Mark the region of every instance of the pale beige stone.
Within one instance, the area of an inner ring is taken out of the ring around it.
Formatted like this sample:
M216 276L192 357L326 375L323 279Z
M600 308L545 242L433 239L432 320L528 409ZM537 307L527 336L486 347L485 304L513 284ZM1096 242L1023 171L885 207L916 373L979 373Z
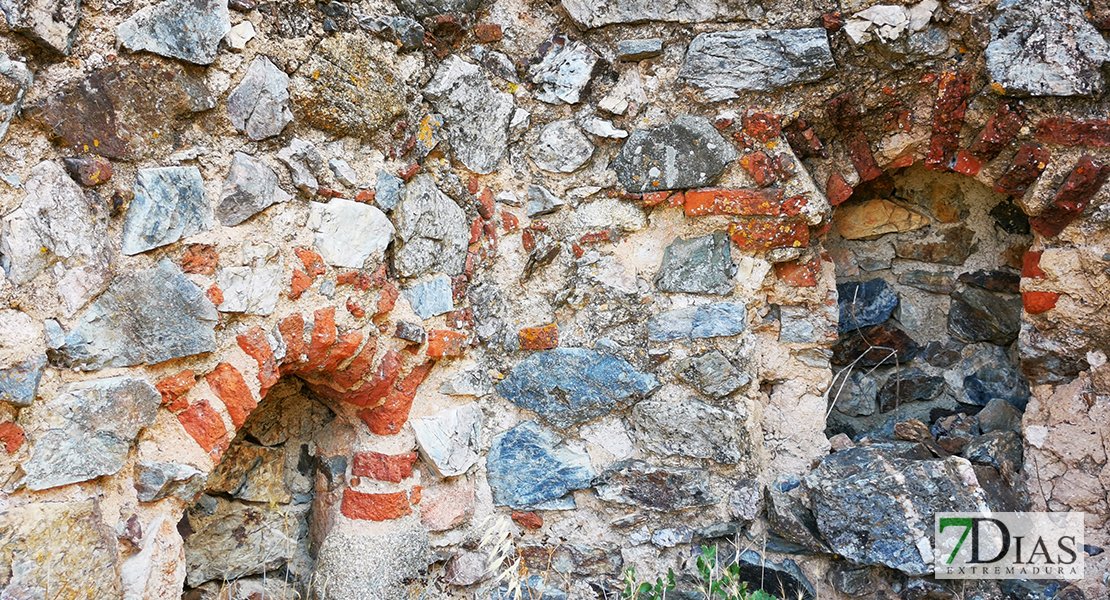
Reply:
M841 206L835 213L834 220L841 236L850 240L871 238L890 233L899 233L917 230L929 225L929 219L923 215L906 209L892 202L882 199L876 199L865 203L856 205Z

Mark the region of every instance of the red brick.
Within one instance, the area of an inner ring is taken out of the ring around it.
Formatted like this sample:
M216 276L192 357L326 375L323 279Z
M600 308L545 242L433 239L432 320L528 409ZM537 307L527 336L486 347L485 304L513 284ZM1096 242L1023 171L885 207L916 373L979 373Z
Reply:
M785 198L782 189L701 189L686 191L685 196L685 216L718 215L760 216L797 216L806 205L805 197L800 196Z
M404 479L412 476L413 467L419 455L414 452L392 455L388 455L375 452L356 452L353 457L352 474L358 477L368 477L375 480L399 483Z
M206 296L217 308L223 303L224 299L222 290L216 284L210 286L206 292Z
M434 329L428 332L427 345L426 352L428 356L434 358L462 356L466 351L468 335L448 330L440 330Z
M584 254L585 250L577 243L572 243L572 251L574 254L576 259L582 258Z
M363 309L358 301L354 297L349 297L346 301L346 308L351 315L357 319L361 319L365 317L366 313L365 309Z
M325 273L326 267L322 257L316 252L304 247L296 247L294 251L296 255L301 261L305 272L310 276L314 278Z
M511 519L527 530L537 530L543 527L543 521L542 517L533 512L512 511Z
M195 373L191 370L184 370L174 375L168 376L158 381L155 386L162 396L162 404L168 406L169 410L176 412L187 407L187 403L181 399L196 383Z
M1036 279L1046 279L1046 274L1040 269L1039 264L1043 252L1027 251L1023 254L1022 263L1022 271L1021 275L1023 278Z
M1105 183L1110 174L1110 165L1095 161L1090 155L1084 155L1077 163L1075 167L1056 195L1052 203L1038 216L1030 219L1030 226L1046 237L1056 236L1082 213L1092 198Z
M289 316L279 323L279 331L286 346L286 353L283 359L283 364L295 364L304 360L304 355L306 350L306 346L303 335L304 323L303 317L298 313Z
M581 236L579 240L579 244L586 245L604 242L611 242L616 241L617 235L610 230L602 230L602 231L586 233Z
M814 130L804 119L797 118L788 127L784 128L786 138L796 156L800 159L816 157L827 158L828 152Z
M299 298L312 284L312 278L306 273L299 269L294 269L291 279L291 285L289 298L295 300Z
M519 229L519 220L516 215L508 211L502 210L502 227L505 232L510 232Z
M875 160L867 138L863 131L859 113L854 94L850 92L846 92L826 102L826 110L830 119L839 131L849 153L849 157L857 171L862 181L869 181L879 177L884 173Z
M398 174L401 179L407 183L421 170L421 166L418 164L411 164L399 170Z
M536 245L534 235L531 229L526 229L522 231L522 245L525 250L529 252L535 249Z
M18 451L23 444L26 438L24 430L17 424L13 422L0 423L0 443L2 443L7 454L11 455Z
M781 247L808 247L810 234L808 225L799 222L751 219L741 222L735 222L730 225L729 232L731 238L740 250L756 251L765 250Z
M379 316L387 314L392 311L399 296L399 289L391 282L387 282L382 288L376 308L375 316Z
M344 492L341 504L341 511L344 516L351 519L374 521L383 521L397 519L408 515L412 512L407 492L375 494L362 493L347 487Z
M1011 143L1024 124L1026 116L1025 108L1017 101L1002 102L996 110L995 114L991 117L976 137L969 149L970 153L982 161L988 161L993 159Z
M376 196L376 192L373 190L361 189L355 194L354 200L357 202L369 204L373 202Z
M411 505L415 506L420 504L422 499L422 486L417 485L412 488L409 492L409 501Z
M938 171L949 171L954 166L959 143L959 134L965 118L972 74L967 72L946 72L941 75L937 97L934 104L933 117L933 127L930 146L925 159L926 168Z
M332 371L336 370L338 366L355 355L362 343L363 337L362 331L358 330L351 330L339 336L336 342L329 350L326 360L315 370L326 371Z
M982 167L982 161L969 151L960 149L957 153L955 163L952 169L956 172L973 177L978 174Z
M673 208L683 208L685 205L685 193L681 191L676 192L667 199L668 207Z
M344 397L347 402L362 407L375 407L392 389L402 367L401 355L396 351L391 349L385 353L373 378L351 393Z
M849 199L854 191L841 174L835 171L828 179L826 187L826 195L830 203L834 206L838 205Z
M805 263L794 262L780 263L775 264L776 276L787 285L795 287L815 287L818 283L818 278L821 266L819 257Z
M672 191L662 191L660 192L653 192L647 193L642 196L642 203L644 207L649 207L654 206L663 202L672 195Z
M994 191L1010 195L1014 197L1021 197L1032 183L1040 176L1047 166L1050 159L1050 153L1042 147L1036 144L1024 144L1017 153L1009 169L995 182Z
M476 244L481 238L483 227L482 228L483 222L481 217L475 217L470 228L470 235L469 244Z
M1055 292L1032 291L1022 292L1023 307L1028 314L1039 314L1055 308L1060 295Z
M1036 136L1037 141L1068 146L1083 146L1106 147L1110 146L1110 120L1091 120L1083 121L1064 118L1048 118L1038 122Z
M181 267L184 272L194 274L213 275L218 265L218 254L214 245L202 244L190 244L186 248L181 260Z
M780 136L782 131L781 124L781 117L774 113L752 109L748 109L743 118L743 130L750 136L761 142L766 143Z
M377 349L377 338L368 338L358 353L344 369L329 371L322 373L322 378L337 389L348 390L357 384L373 370L373 359Z
M493 218L494 212L494 196L492 191L488 186L482 189L481 193L478 197L478 202L476 207L479 214L482 218L488 220Z
M473 329L475 322L472 310L468 307L458 310L449 312L445 314L445 323L450 327L457 329Z
M311 371L322 365L326 360L331 347L336 343L338 334L334 319L335 313L335 306L314 311L314 320L310 343L307 353L307 359L302 371Z
M479 42L484 43L491 43L499 41L502 39L502 29L500 24L486 24L482 23L475 26L475 34Z
M257 406L249 388L240 372L228 363L221 363L206 377L209 387L224 404L235 428L241 427L249 415Z
M375 408L360 411L359 416L372 432L377 435L396 435L407 420L415 394L419 386L427 376L434 364L434 361L428 361L414 368L386 397L382 405Z
M269 389L277 382L280 376L276 361L265 332L256 324L244 334L237 336L237 343L242 350L256 360L259 369L258 378L260 385L260 395L264 397Z
M187 433L208 453L218 459L228 445L228 436L225 424L220 416L205 399L192 404L176 416Z
M521 329L518 333L518 337L521 348L527 350L543 350L557 347L559 336L558 328L557 324L553 323L540 327L531 327Z

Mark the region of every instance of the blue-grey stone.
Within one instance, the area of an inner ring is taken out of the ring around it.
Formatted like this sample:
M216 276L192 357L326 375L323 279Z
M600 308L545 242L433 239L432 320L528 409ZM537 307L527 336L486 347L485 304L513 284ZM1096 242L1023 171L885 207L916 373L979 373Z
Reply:
M549 40L540 46L537 57L533 59L530 69L531 82L535 84L534 92L536 99L551 104L578 104L581 100L581 93L589 82L600 59L594 51L580 41L570 41L561 33L557 33Z
M229 95L227 101L228 116L236 130L243 132L252 140L261 140L278 135L294 118L289 106L290 95L288 91L289 81L288 75L276 66L265 56L259 55L252 61L240 83Z
M874 279L866 282L851 282L838 284L837 289L839 300L839 320L838 331L842 333L885 322L891 315L898 304L898 296L885 280Z
M665 528L654 531L651 537L651 543L657 547L662 548L671 548L681 544L686 544L692 542L694 533L692 528L685 526L680 526L676 528Z
M632 404L653 393L660 385L654 376L638 372L628 363L623 360L591 350L576 348L558 348L533 354L514 368L497 387L499 393L517 406L537 413L554 426L563 428L582 423Z
M709 490L710 478L708 470L658 466L639 460L627 460L612 465L594 481L594 486L600 499L607 502L637 506L656 511L674 511L714 505L719 501Z
M216 209L216 215L222 225L231 227L240 224L272 204L289 200L291 196L279 187L277 174L267 165L253 156L239 152L235 152L228 174L223 184L220 201Z
M676 367L676 373L680 379L688 383L707 396L715 400L725 397L750 382L751 378L748 374L738 371L721 352L715 350L700 356L681 360Z
M403 187L403 180L390 174L382 169L377 172L377 178L374 201L383 211L390 212L397 204L401 198Z
M116 34L123 46L132 51L146 51L203 65L211 64L216 59L220 42L231 30L227 0L165 0L160 3L142 8L116 28Z
M521 596L517 596L506 584L493 590L490 596L491 600L515 600L519 598L526 598L530 600L567 600L567 594L558 587L557 581L553 577L550 581L539 575L534 575L521 582Z
M720 302L701 306L694 306L668 311L652 317L647 324L648 336L651 341L671 341L683 339L696 339L733 336L743 332L747 311L744 303Z
M399 10L415 18L420 19L442 14L454 13L459 14L471 13L479 7L481 0L400 0L396 3Z
M626 61L639 61L658 56L662 53L663 42L662 38L646 38L642 39L632 39L619 41L617 45L617 56L619 60Z
M36 396L38 385L46 365L46 355L35 355L8 369L0 370L0 402L7 402L16 407L25 407L30 406Z
M699 187L711 184L721 175L727 164L736 158L736 149L703 117L684 115L678 117L673 123L648 130L636 130L629 137L609 166L616 172L621 185L628 191L636 193Z
M835 409L844 415L853 417L868 416L875 413L879 387L877 380L872 376L860 371L853 371L846 381L841 378L834 380L831 397L835 400Z
M821 344L826 345L834 343L838 336L838 309L834 306L829 306L822 302L816 306L808 305L783 305L779 307L780 325L779 342L788 343Z
M85 370L159 363L171 359L214 351L216 346L214 329L218 321L218 313L203 291L186 278L175 264L166 258L155 267L118 277L78 321L58 353L72 366Z
M982 344L979 350L960 363L958 370L966 374L963 380L964 396L957 398L960 402L985 407L991 400L998 399L1006 401L1019 411L1024 411L1030 396L1029 384L1018 369L1012 365L1004 349L998 346Z
M147 380L131 377L116 377L69 384L63 387L58 395L28 409L37 414L25 421L30 424L27 431L32 447L31 456L23 465L26 476L24 483L31 490L41 490L114 474L123 467L130 449L140 430L153 424L161 401L161 394Z
M368 16L362 16L359 20L359 26L381 38L398 44L401 51L409 51L423 49L425 40L425 29L416 21L407 17L395 16L380 16L376 18Z
M65 342L65 333L59 323L54 319L45 319L43 323L47 349L55 350L61 348Z
M548 214L558 211L565 205L564 201L542 186L536 185L530 185L528 189L528 201L526 205L526 215L531 218Z
M705 33L699 34L691 43L678 74L679 78L694 86L705 89L706 98L715 101L733 98L746 91L773 91L820 80L836 69L825 29L821 28L775 30L753 29Z
M139 502L153 502L171 496L187 502L192 502L196 495L204 490L205 476L201 471L188 465L161 461L140 461L134 467L134 484Z
M451 280L445 275L439 275L431 279L421 282L405 290L404 294L414 312L424 320L453 310L453 298Z
M122 252L126 255L132 255L173 243L187 236L211 229L213 225L213 211L204 194L204 182L198 167L159 167L139 170L134 188L134 197L130 203L123 228Z
M494 437L487 458L488 477L495 505L516 508L527 508L564 497L569 491L588 488L596 474L582 443L573 448L556 433L529 420Z
M654 280L656 286L660 291L708 294L729 294L733 288L732 278L734 267L731 260L729 236L724 231L709 235L687 239L678 238L666 248L660 268Z

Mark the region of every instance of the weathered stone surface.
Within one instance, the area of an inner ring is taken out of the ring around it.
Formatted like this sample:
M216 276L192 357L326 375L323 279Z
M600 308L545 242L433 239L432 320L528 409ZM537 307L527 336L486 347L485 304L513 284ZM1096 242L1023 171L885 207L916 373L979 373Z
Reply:
M697 390L715 400L726 396L749 383L751 379L748 375L737 370L721 352L715 350L697 357L684 359L677 364L676 371L679 377L694 386Z
M682 115L672 123L649 130L635 130L610 164L626 190L637 193L707 186L714 182L724 170L727 164L736 158L736 151L704 117Z
M404 294L414 312L422 319L426 319L443 314L450 311L454 308L452 289L450 278L445 275L439 275L430 279L416 284L404 290Z
M594 486L600 499L607 502L637 506L656 511L674 511L716 504L718 500L709 490L709 473L703 469L690 469L656 466L641 460L629 460L614 464L598 477Z
M730 245L726 232L718 232L711 235L687 239L678 238L667 247L664 253L662 263L654 281L656 287L662 291L709 294L729 294L733 289L732 276L735 269L731 262Z
M144 50L167 57L185 60L196 64L207 65L215 61L219 44L231 29L226 0L203 0L199 2L188 0L164 0L157 4L143 8L116 27L116 34L123 46L133 51Z
M11 60L6 53L0 52L0 141L5 136L11 121L20 111L25 94L32 83L33 77L32 73L23 62ZM4 8L1 3L0 8Z
M153 424L162 396L147 380L128 377L115 377L65 385L57 396L31 407L33 418L26 419L28 436L32 441L32 455L23 465L26 476L23 483L31 490L41 490L113 474L122 468L131 446L140 430Z
M849 157L861 180L867 182L878 178L883 174L883 170L878 166L871 149L869 140L862 127L859 108L853 91L847 91L833 98L826 102L826 111L830 120L835 125L844 141Z
M922 402L932 400L939 396L945 389L944 378L937 376L931 376L916 368L897 370L890 375L880 390L878 395L881 412L887 412L897 409L900 405L911 402Z
M779 341L783 343L795 343L828 345L836 341L838 335L837 331L838 321L838 306L834 304L822 303L815 307L786 305L780 306L780 324Z
M706 90L706 97L714 101L736 98L741 92L756 91L774 91L820 80L834 70L835 66L825 30L820 28L773 30L754 29L699 34L691 43L678 76L692 85Z
M612 121L595 116L586 116L578 118L578 122L584 131L593 135L606 138L621 139L628 137L628 133L625 129L620 129L614 126Z
M933 110L933 125L929 148L925 160L926 168L938 171L952 170L956 163L956 157L959 146L959 134L964 122L972 77L971 72L947 71L941 74Z
M600 59L594 51L580 41L568 41L565 35L558 33L540 46L529 70L531 80L535 87L535 98L550 104L576 104L580 101L583 90L587 86Z
M995 431L1012 431L1017 433L1021 432L1022 413L1015 408L1012 404L1005 399L996 397L991 399L987 404L978 414L978 423L982 433L989 433Z
M288 201L292 197L279 187L277 174L268 166L260 160L248 154L236 152L227 176L224 181L220 201L215 211L216 216L222 225L231 227L238 225L273 204Z
M588 488L596 475L583 443L573 444L534 422L528 421L494 437L487 458L488 477L495 504L515 508L528 508L562 498L570 491Z
M405 188L404 197L395 209L393 215L399 242L394 249L393 265L402 277L413 277L437 271L453 275L460 273L464 265L469 241L469 226L464 212L457 204L438 189L431 175L422 174L416 176Z
M410 423L413 429L422 459L441 477L455 477L463 474L479 460L479 439L482 417L481 411L477 404L473 403L441 411L428 417L413 419Z
M481 0L400 0L397 4L401 11L415 18L420 19L437 15L453 13L470 13L476 10L481 3Z
M946 229L939 233L939 241L923 241L902 239L895 242L895 255L899 258L910 260L955 266L963 265L970 255L978 251L978 244L974 231L967 227L960 226Z
M366 15L359 18L359 26L386 40L396 43L402 51L409 51L421 49L425 46L425 29L416 21L409 18L397 16L382 16L375 18Z
M158 363L167 360L216 350L214 329L219 317L216 310L200 289L187 279L173 263L163 259L156 267L116 278L108 289L80 318L59 352L71 365L87 370Z
M1015 0L1003 0L998 6L999 15L991 24L991 41L986 50L986 66L991 78L1008 92L1038 96L1096 96L1104 89L1104 81L1099 68L1110 58L1110 47L1102 36L1085 17L1083 5L1066 0L1038 0L1030 2Z
M654 57L662 54L663 38L643 38L639 39L620 40L617 44L617 56L619 60L626 61L639 61Z
M795 553L828 553L828 548L817 532L817 526L813 514L795 498L782 489L784 481L780 478L775 483L764 488L765 503L770 532L774 536L796 547ZM790 484L798 485L795 478Z
M358 175L345 159L333 158L328 160L328 167L334 177L342 184L353 188L358 186Z
M968 343L986 341L1001 345L1007 345L1015 340L1019 332L1022 305L1020 297L1008 294L1001 294L970 287L953 295L953 301L948 317L948 329L957 338Z
M1018 369L1012 365L1004 348L990 344L982 344L977 347L976 351L959 363L956 371L963 374L962 382L963 392L957 399L963 403L979 406L985 406L996 399L1006 401L1019 411L1023 411L1030 397L1029 384Z
M286 504L292 500L291 492L285 488L285 451L280 447L266 447L243 441L236 441L225 454L217 467L208 477L206 487L208 493L223 493L244 501L274 504Z
M1015 473L1021 468L1023 455L1022 437L1020 433L1009 431L996 431L973 438L968 445L963 454L968 460L978 464L983 464L994 467L1002 473Z
M648 336L651 341L672 341L682 339L696 339L733 336L743 332L747 314L747 308L743 303L720 302L706 305L686 307L661 313L651 318L647 324Z
M0 5L10 29L25 36L39 45L53 52L64 56L69 54L77 33L76 28L81 16L80 0L65 0L58 2L47 0L3 0Z
M594 146L578 128L571 118L552 122L542 129L536 142L529 150L529 154L538 168L546 171L560 173L571 173L583 166L594 154Z
M829 395L835 400L835 409L842 414L853 417L868 416L874 414L876 409L876 400L879 388L878 383L875 378L868 374L858 371L852 371L846 381L836 381L833 385L834 392Z
M875 279L861 283L853 282L838 284L837 291L839 302L839 320L838 331L842 333L873 325L881 324L889 318L898 304L898 296L885 280Z
M227 98L227 112L233 126L253 140L261 140L280 134L287 124L293 121L293 115L289 107L289 77L285 72L279 69L265 56L258 55L250 64L244 77Z
M899 275L897 283L914 287L935 294L949 294L955 291L955 274L950 271L936 271L910 270Z
M365 267L372 268L383 260L385 251L393 237L395 230L388 217L377 207L336 197L327 203L311 202L308 227L315 232L314 245L326 263L334 266L359 269Z
M364 43L362 36L349 33L338 33L324 38L294 74L291 81L290 90L300 119L307 124L337 136L351 136L367 138L404 113L404 86L393 66Z
M639 23L647 21L664 21L686 23L720 20L724 21L731 20L746 14L742 6L714 0L693 2L668 1L664 2L616 0L595 1L583 0L562 0L562 6L573 21L584 28L594 28L617 23Z
M1008 194L1016 198L1021 197L1046 168L1051 156L1048 150L1035 143L1026 143L1021 146L1015 156L1011 165L1003 175L996 181L994 188L995 192Z
M1031 227L1046 237L1056 236L1081 214L1093 197L1102 187L1110 176L1110 165L1102 161L1095 161L1091 155L1084 155L1080 159L1053 199L1052 203L1038 215L1029 221Z
M112 532L104 523L104 518L95 499L81 502L37 502L0 512L0 564L0 572L6 573L0 593L9 598L43 598L50 591L49 598L61 600L77 600L95 597L119 597L120 589L117 548L118 543Z
M534 353L516 366L496 388L501 395L518 406L536 412L555 427L565 428L582 423L627 406L653 393L660 385L654 376L638 372L628 362L595 351L577 348L558 348Z
M407 528L385 534L362 534L335 532L327 536L319 552L312 594L342 600L360 600L379 597L383 600L402 600L408 597L408 587L404 582L414 580L432 560L427 532L418 527L414 529Z
M935 512L975 511L984 499L970 464L959 458L940 460L914 460L898 457L872 447L855 447L829 455L804 481L812 502L819 532L834 552L860 564L887 566L912 575L932 573L930 542Z
M900 233L920 229L930 224L928 218L884 199L876 199L860 204L840 205L833 219L842 238L852 240L869 239L889 233Z
M99 185L108 181L112 176L114 171L110 161L102 157L94 156L92 157L68 157L62 159L63 164L71 177L81 185L90 187Z
M853 331L842 338L833 348L832 363L838 365L854 364L861 367L885 364L905 363L917 356L921 348L904 331L890 324L881 324Z
M204 181L199 169L195 167L161 167L139 170L136 179L133 198L129 206L123 229L123 254L134 255L162 246L170 244L190 235L211 229L213 225L213 211L210 203L206 201L204 193Z
M207 581L233 580L248 575L272 572L292 561L298 548L297 540L308 534L306 521L309 505L288 505L271 509L261 505L248 504L205 495L187 513L189 524L193 532L185 542L185 561L188 575L186 583L193 588Z
M297 188L305 192L316 193L319 187L317 176L323 176L325 165L323 157L316 146L310 142L295 137L277 153L277 158L287 165L292 181Z
M528 217L535 217L553 213L565 206L565 202L544 187L539 185L530 185L528 189L528 200L525 210Z
M217 271L217 285L223 294L223 300L218 307L220 312L235 312L258 315L272 315L285 284L284 269L280 258L276 255L269 261L260 260L249 266L233 267L224 267Z
M36 396L39 383L47 362L45 355L35 355L7 369L0 370L0 402L6 402L15 407L21 408L30 406Z
M495 170L507 150L510 120L514 106L512 96L504 92L496 91L480 67L471 64L457 56L452 56L441 64L422 92L447 121L447 133L455 158L470 170L480 174L487 174Z
M1020 277L1017 273L998 270L979 270L969 273L964 273L959 276L959 281L968 285L995 292L1019 293Z
M388 212L393 210L400 201L403 194L404 185L402 180L380 169L377 173L374 202L383 210Z
M678 401L666 400L645 400L636 404L631 411L631 419L640 447L663 457L678 456L707 459L724 464L738 464L748 457L750 450L750 441L746 427L747 415L741 405L737 405L736 412L713 407L692 399Z
M483 397L493 393L493 379L488 372L480 368L463 369L457 372L450 378L441 384L439 390L441 394L456 396L470 396Z
M171 496L190 503L204 489L205 477L201 471L188 465L169 462L153 461L139 461L134 467L134 480L139 502L153 502Z

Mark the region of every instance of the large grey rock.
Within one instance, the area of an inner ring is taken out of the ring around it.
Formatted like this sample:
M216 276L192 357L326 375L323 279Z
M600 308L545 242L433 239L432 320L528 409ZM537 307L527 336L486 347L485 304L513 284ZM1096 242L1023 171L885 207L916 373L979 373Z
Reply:
M398 0L397 5L402 12L419 19L442 14L455 13L471 13L479 7L481 0Z
M747 313L747 307L743 303L720 302L701 306L691 306L654 315L647 323L648 337L651 341L671 341L683 339L699 339L715 337L730 337L743 332Z
M259 55L252 61L240 83L229 95L227 101L228 116L236 130L244 132L251 140L260 140L280 134L286 125L293 121L293 115L289 107L290 97L288 89L289 77L285 72L278 68L265 56Z
M715 181L724 170L727 164L736 158L736 151L704 117L682 115L672 123L649 130L637 130L632 133L610 165L626 190L635 193L706 186Z
M494 437L487 458L487 473L495 505L517 508L528 508L564 497L569 491L588 488L596 475L582 441L573 443L532 421L527 421Z
M460 273L465 263L469 240L469 228L465 213L455 202L440 191L431 175L422 174L416 176L405 188L403 199L394 210L393 215L398 237L393 259L394 267L402 277L413 277L432 272L442 272L452 276Z
M380 16L376 18L365 15L359 18L359 26L364 29L370 31L380 38L396 43L402 51L412 51L424 48L425 37L426 33L423 27L414 19L398 16Z
M704 89L708 99L716 101L737 97L742 92L753 91L770 92L820 80L830 73L835 67L826 32L821 27L790 30L772 30L754 29L699 34L691 43L684 61L679 71L679 77L691 85Z
M785 343L797 343L830 345L836 341L838 336L838 307L834 305L830 306L823 302L815 306L797 305L780 305L780 328L779 341Z
M318 190L319 184L316 176L323 174L325 166L324 159L315 145L310 142L296 138L292 138L290 143L278 152L277 157L288 167L292 181L297 188L313 194Z
M206 483L206 489L209 494L221 493L248 502L266 503L272 506L279 504L288 504L292 499L292 494L285 484L287 479L285 470L286 454L283 446L271 447L254 444L243 440L239 440L228 449L215 469L209 476Z
M227 267L219 269L217 276L217 284L223 294L223 301L218 307L221 312L230 312L257 315L268 315L274 312L279 297L285 285L284 269L280 258L247 266Z
M146 51L203 65L211 64L217 58L219 43L231 29L227 0L163 0L163 2L142 8L116 28L116 34L123 46L132 51Z
M24 97L33 80L33 75L23 62L11 60L6 53L0 52L0 90L4 90L0 95L0 141L5 136L11 121L20 111ZM0 2L0 8L4 4Z
M1110 48L1102 35L1086 18L1084 4L1070 0L1003 0L997 5L998 15L990 26L991 40L986 50L986 66L991 79L1002 86L1007 93L1038 96L1098 96L1106 86L1100 68L1110 57Z
M666 248L661 266L654 280L656 286L660 291L708 294L729 294L733 288L732 277L734 268L731 262L730 243L727 233L719 232L710 235L687 239L678 238Z
M847 378L834 381L833 390L829 397L835 402L835 409L844 415L853 417L868 416L875 413L879 387L877 380L872 376L860 371L854 371Z
M14 365L10 368L0 370L0 402L6 402L14 407L23 408L31 405L37 393L38 386L46 366L46 355L35 355L18 364Z
M163 260L156 267L122 276L113 281L106 292L79 318L76 326L66 337L65 345L58 351L72 366L87 370L158 363L172 359L216 350L214 327L218 321L218 313L203 291L186 278L172 261Z
M117 473L125 463L128 453L140 430L153 424L161 401L161 394L147 380L129 377L115 377L65 385L58 395L28 409L33 413L22 418L32 445L31 457L22 465L26 475L24 483L30 490L40 490L88 480Z
M592 158L594 146L578 128L571 118L552 122L542 129L537 140L529 150L529 154L539 169L551 172L570 173L578 169Z
M495 90L481 68L468 62L457 56L452 56L441 64L422 92L447 122L447 133L455 158L468 169L480 174L487 174L496 169L508 146L508 128L514 105L511 94Z
M553 213L561 209L566 204L563 200L555 195L546 188L542 186L533 184L528 187L528 201L525 207L526 215L531 218Z
M432 560L427 531L418 526L414 529L403 529L383 534L351 533L336 531L327 536L320 548L312 585L314 597L326 597L333 600L408 600L411 596L405 583L418 577Z
M296 559L298 540L307 537L307 516L310 508L308 504L276 506L272 508L265 505L249 504L205 495L186 513L193 532L185 542L186 583L193 588L207 581L233 580L244 576L276 571Z
M664 457L682 456L712 460L719 463L735 465L749 456L751 443L745 426L746 414L742 406L737 405L737 412L716 408L692 399L675 401L669 400L647 400L637 403L631 411L631 421L641 448Z
M603 501L636 506L656 511L674 511L713 505L719 500L709 490L709 472L703 469L692 469L658 466L639 460L627 460L612 465L595 480L595 486L599 498Z
M639 23L653 21L661 21L685 23L698 23L719 20L730 20L746 15L745 4L732 2L725 0L697 0L693 1L675 0L562 0L561 4L571 19L581 27L592 28L621 23Z
M94 271L106 271L107 234L105 222L94 213L82 190L66 173L61 165L45 160L34 167L25 187L27 193L19 208L4 217L0 231L0 265L11 283L19 285L29 282L54 261L58 260ZM104 288L100 287L90 291L94 294Z
M953 301L948 316L948 330L957 339L970 343L985 341L1004 346L1009 345L1017 338L1021 325L1022 300L1018 295L992 292L972 287L968 287L952 295Z
M159 461L139 461L134 467L134 483L139 502L154 502L170 496L189 502L198 494L204 490L205 476L200 470L185 464Z
M123 228L122 252L126 255L133 255L176 242L184 237L208 230L213 226L213 208L205 199L203 178L198 167L158 167L138 170L134 189L134 196L129 205Z
M534 91L536 99L551 104L576 104L581 101L582 92L589 82L600 59L594 51L580 41L568 41L564 34L558 33L540 47L537 56L530 68L530 79L535 86Z
M415 435L421 457L440 477L455 477L463 474L478 461L480 448L479 443L482 415L481 410L475 402L462 406L444 410L427 417L410 420Z
M424 320L449 312L454 308L453 295L451 280L445 275L439 275L429 280L423 281L404 290L404 294L415 314Z
M660 385L654 376L638 372L626 361L594 351L577 348L557 348L535 353L516 366L497 387L499 393L517 406L536 412L553 425L563 428L582 423L627 406L653 393Z
M750 377L734 368L730 361L720 351L714 350L700 356L681 360L676 366L676 372L680 378L694 386L697 390L715 400L725 397L750 382Z
M336 198L327 203L311 202L308 227L315 232L315 246L326 263L335 266L360 269L366 266L374 266L380 263L395 231L394 226L383 212L374 206L340 198Z
M236 152L227 176L224 181L220 201L215 211L216 216L222 225L231 227L240 224L271 205L289 200L293 197L279 187L277 174L262 161L250 155L240 152Z
M77 32L76 28L81 16L80 0L0 0L0 8L4 13L10 29L23 35L40 45L58 54L65 55L69 54Z

